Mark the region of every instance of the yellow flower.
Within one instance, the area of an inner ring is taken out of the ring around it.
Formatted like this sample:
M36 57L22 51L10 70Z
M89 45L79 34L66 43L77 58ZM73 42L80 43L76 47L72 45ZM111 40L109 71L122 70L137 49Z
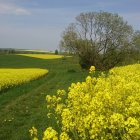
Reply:
M38 138L36 137L34 137L33 140L38 140Z
M91 73L95 72L95 66L91 66L89 70L89 73Z
M53 98L49 95L46 96L46 100L49 104L50 103L52 99Z
M37 129L34 127L32 127L29 131L31 136L35 135L36 137L37 135Z
M62 132L60 135L60 140L71 140L66 132Z
M48 127L44 132L43 140L48 140L53 139L54 140L58 140L57 136L58 134L52 127Z

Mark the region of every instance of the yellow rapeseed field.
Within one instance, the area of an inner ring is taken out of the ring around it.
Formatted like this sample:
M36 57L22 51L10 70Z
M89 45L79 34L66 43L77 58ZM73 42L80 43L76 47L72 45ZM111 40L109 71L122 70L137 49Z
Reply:
M48 54L16 54L19 55L31 57L43 59L53 59L62 58L63 56L64 55L60 55Z
M36 79L48 73L48 70L44 69L35 68L17 69L13 69L7 68L9 69L4 68L0 68L0 91L4 89L6 89L13 86L19 85L23 83L28 82L32 80Z
M48 113L48 117L51 117L51 115L55 115L56 120L58 124L60 131L59 129L59 133L50 126L44 132L42 140L88 140L92 139L93 140L140 140L140 64L136 64L134 65L125 66L121 67L117 67L110 70L108 75L103 73L97 78L93 76L94 74L95 68L93 65L90 69L90 75L86 78L85 82L72 83L67 93L63 90L58 90L57 94L58 95L54 96L46 95L47 105L48 109L50 109L50 113ZM34 126L30 131L32 138L38 140L37 130Z

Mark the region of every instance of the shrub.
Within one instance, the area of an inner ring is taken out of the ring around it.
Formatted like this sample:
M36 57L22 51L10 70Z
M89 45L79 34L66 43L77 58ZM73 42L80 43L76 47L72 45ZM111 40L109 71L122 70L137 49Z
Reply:
M58 55L58 50L55 50L55 54Z

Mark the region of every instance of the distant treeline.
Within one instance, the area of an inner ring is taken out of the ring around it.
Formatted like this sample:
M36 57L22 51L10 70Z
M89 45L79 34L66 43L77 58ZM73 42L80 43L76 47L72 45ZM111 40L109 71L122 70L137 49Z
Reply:
M0 54L11 54L16 53L16 50L11 48L0 48Z
M0 48L0 54L16 54L14 53L22 54L20 53L29 54L46 54L51 52L47 52L43 51L45 52L41 51L28 50L24 50L9 48Z

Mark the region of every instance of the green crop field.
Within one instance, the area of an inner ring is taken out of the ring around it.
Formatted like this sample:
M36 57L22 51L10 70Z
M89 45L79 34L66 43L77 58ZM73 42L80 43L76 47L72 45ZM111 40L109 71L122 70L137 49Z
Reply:
M67 89L72 82L83 81L88 73L82 70L81 69L78 63L78 59L74 57L62 58L64 57L55 57L55 59L50 59L54 56L49 56L48 55L49 59L43 59L39 57L34 57L26 55L27 56L21 55L0 55L0 69L25 69L30 68L41 69L46 69L50 72L48 74L36 80L35 80L15 86L11 87L8 90L7 88L0 91L0 140L28 140L32 138L30 138L29 129L33 126L37 127L39 132L40 138L45 128L51 126L55 126L55 121L54 123L53 118L48 120L47 117L46 96L47 95L54 95L58 89Z

